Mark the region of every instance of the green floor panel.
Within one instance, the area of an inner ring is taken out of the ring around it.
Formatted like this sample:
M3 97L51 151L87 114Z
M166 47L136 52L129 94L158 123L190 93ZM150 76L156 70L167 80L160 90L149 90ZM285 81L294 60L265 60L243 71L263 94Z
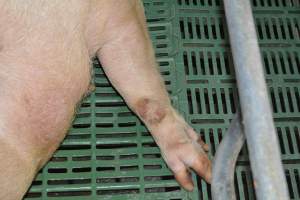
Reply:
M51 160L38 174L25 199L30 200L74 200L95 199L120 200L133 199L182 200L211 199L210 186L193 174L196 187L194 191L189 193L180 188L161 157L160 152L149 132L136 116L128 108L123 100L111 85L104 73L99 62L94 60L94 82L97 89L84 100L77 114L69 133ZM210 146L209 156L212 158L229 125L230 121L237 109L238 95L222 0L144 0L148 26L160 69L173 104ZM252 0L253 10L270 99L274 113L275 126L279 138L281 151L291 199L300 200L300 35L300 0ZM244 146L238 159L235 176L235 186L238 199L245 200L255 199L255 195L249 162L247 148Z

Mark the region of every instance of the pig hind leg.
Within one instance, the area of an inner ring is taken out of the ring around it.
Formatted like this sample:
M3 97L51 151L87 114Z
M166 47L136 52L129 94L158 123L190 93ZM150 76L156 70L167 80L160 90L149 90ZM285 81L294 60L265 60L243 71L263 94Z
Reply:
M147 31L145 19L142 6L138 1L123 1L114 7L115 11L112 11L114 17L111 18L104 33L109 40L101 47L97 53L100 60L106 73L113 84L123 97L131 109L144 121L160 148L163 156L168 165L173 172L178 182L187 190L192 190L193 186L189 173L189 168L193 169L208 182L211 180L211 164L205 152L206 146L195 132L180 116L172 107L165 87L162 79L159 73L150 39Z
M80 56L84 61L76 62L78 58L64 59L73 55L63 51L56 55L61 58L62 62L52 63L50 59L44 59L41 63L36 66L22 62L16 62L16 59L2 61L0 58L0 167L0 200L16 200L21 199L30 185L37 171L46 163L65 136L72 120L74 116L77 105L88 90L90 83L90 68L88 55L84 54ZM44 56L42 55L36 55L35 58ZM13 55L17 58L20 55ZM75 60L75 62L70 62L70 60ZM54 52L59 50L52 49Z

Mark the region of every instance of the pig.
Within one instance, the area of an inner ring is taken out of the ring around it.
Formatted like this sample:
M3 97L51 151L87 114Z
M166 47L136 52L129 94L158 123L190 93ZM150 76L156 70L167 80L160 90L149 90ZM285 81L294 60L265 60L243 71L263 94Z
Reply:
M160 148L163 157L179 184L188 191L193 190L193 184L190 175L190 168L210 183L211 178L211 163L206 153L208 147L199 136L184 120L172 106L157 66L151 41L147 29L142 2L135 0L33 0L28 1L14 0L0 0L0 175L0 200L14 200L21 199L28 189L36 174L50 158L65 136L74 117L77 106L89 92L91 87L91 58L97 56L101 62L104 70L113 85L123 97L129 107L145 124Z

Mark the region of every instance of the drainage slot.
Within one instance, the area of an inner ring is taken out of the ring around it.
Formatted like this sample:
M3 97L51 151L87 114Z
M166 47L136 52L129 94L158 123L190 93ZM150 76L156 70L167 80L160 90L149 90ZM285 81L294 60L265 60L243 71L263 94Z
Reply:
M49 197L61 197L72 196L70 197L75 196L87 196L91 195L91 191L65 191L63 192L48 192L47 195Z

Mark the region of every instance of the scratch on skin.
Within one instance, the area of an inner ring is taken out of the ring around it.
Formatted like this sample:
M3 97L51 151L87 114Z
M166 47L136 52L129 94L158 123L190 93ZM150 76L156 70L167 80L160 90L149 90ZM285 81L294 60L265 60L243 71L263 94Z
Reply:
M136 104L136 110L138 115L144 120L150 124L157 124L159 123L165 118L166 114L166 110L163 105L161 105L158 101L149 99L150 98L144 98L139 100L138 100Z

